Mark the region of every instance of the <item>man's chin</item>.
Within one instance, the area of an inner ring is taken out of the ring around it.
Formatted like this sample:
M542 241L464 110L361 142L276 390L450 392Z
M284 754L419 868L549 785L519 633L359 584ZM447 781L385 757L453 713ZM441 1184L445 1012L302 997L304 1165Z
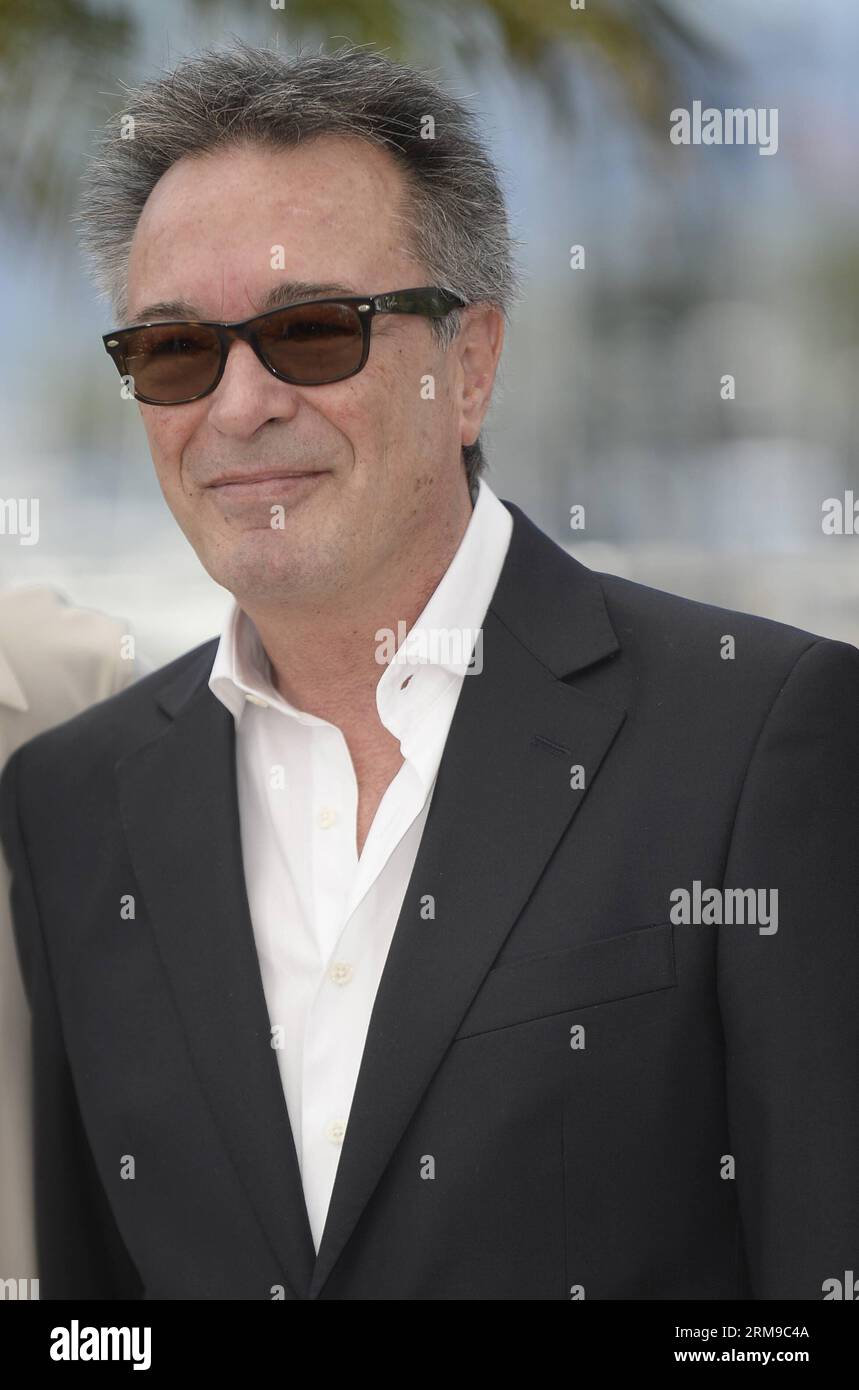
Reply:
M317 544L312 543L306 547L292 544L282 531L274 537L269 530L248 529L241 539L233 537L228 555L221 551L216 555L199 556L210 577L245 606L253 603L300 602L305 595L308 600L322 598L332 589L332 577L324 563Z

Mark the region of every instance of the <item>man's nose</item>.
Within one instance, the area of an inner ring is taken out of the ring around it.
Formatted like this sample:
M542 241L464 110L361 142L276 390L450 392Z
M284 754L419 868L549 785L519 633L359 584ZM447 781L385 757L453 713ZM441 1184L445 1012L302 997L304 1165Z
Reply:
M252 434L263 423L272 418L290 418L295 412L300 398L298 388L276 378L259 359L250 344L237 340L230 345L221 380L210 398L209 422L224 434Z

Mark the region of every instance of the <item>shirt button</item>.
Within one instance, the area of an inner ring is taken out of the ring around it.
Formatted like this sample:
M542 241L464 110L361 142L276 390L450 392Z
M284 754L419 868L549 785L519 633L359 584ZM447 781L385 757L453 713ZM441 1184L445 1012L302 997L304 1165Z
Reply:
M352 965L344 961L334 962L329 972L329 976L332 981L339 985L343 985L347 983L351 980L353 973L353 969Z
M346 1126L344 1122L340 1121L335 1121L328 1125L326 1133L329 1140L333 1143L338 1144L342 1144L345 1136Z
M251 693L246 693L246 699L250 702L264 708L268 707L268 701Z
M318 823L320 827L324 829L331 828L335 823L337 819L337 811L332 807L322 807L318 816Z

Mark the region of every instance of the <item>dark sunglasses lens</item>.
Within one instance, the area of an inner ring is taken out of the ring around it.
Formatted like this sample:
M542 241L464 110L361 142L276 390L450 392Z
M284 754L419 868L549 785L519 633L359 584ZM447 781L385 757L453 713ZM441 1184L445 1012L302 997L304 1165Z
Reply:
M133 379L135 393L162 404L176 403L201 394L211 386L217 376L220 363L220 344L217 334L212 330L196 324L172 325L164 324L135 330L126 337L123 346L127 372Z
M297 384L326 384L352 374L360 364L363 347L363 332L360 318L353 306L331 303L312 306L291 306L268 318L258 331L257 338L261 352L271 367Z

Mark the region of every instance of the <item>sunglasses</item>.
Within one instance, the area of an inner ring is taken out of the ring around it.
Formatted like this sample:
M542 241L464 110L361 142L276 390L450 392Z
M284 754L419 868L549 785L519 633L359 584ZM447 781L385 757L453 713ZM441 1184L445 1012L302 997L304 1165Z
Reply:
M292 304L239 322L177 321L148 323L117 330L102 337L105 347L123 378L131 377L135 399L152 405L175 405L198 400L215 390L223 376L229 348L237 338L249 344L264 367L279 380L296 385L323 385L343 380L361 371L368 360L372 319L379 313L412 314L441 319L467 302L452 292L438 287L421 287L377 295L322 299Z

